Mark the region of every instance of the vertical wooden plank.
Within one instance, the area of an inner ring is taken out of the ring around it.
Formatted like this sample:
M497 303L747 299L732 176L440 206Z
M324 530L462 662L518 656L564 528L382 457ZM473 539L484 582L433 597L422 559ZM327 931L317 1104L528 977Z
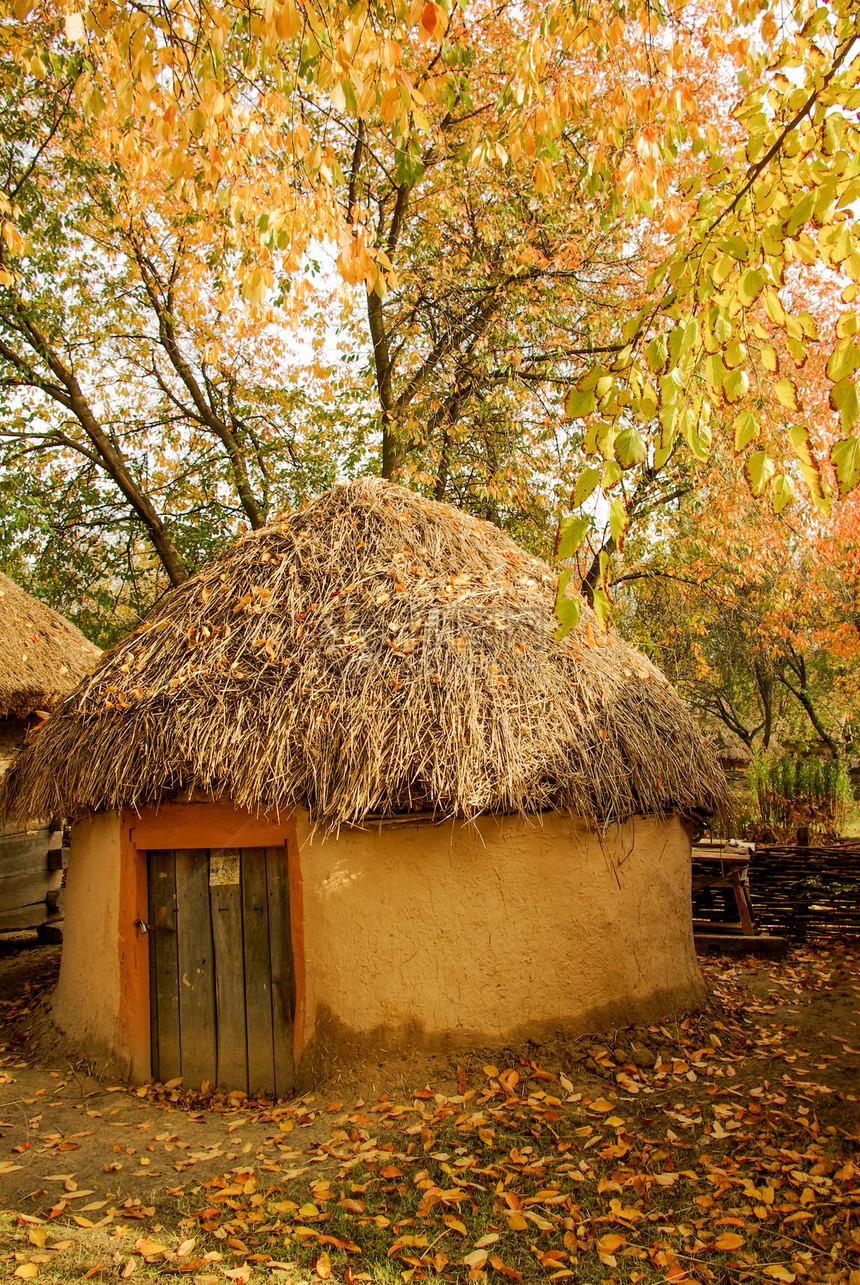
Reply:
M214 955L209 892L209 854L207 850L182 849L175 852L178 983L183 1080L186 1088L199 1088L205 1079L216 1084L217 1074L216 1012Z
M243 911L248 1062L249 1091L275 1094L276 1086L273 1041L273 1024L266 856L266 848L248 848L242 850L241 867Z
M153 1079L159 1080L160 1064L158 1024L158 1005L157 962L155 946L156 934L150 929L148 934L150 1006L150 1052L151 1072ZM153 853L148 850L146 854L147 870L147 922L150 926L155 923L157 911L157 899L153 869Z
M155 1078L164 1081L181 1075L181 1052L175 900L176 889L174 852L169 850L149 851L149 907L152 1015L151 1025L156 1041L152 1056L152 1070Z
M238 850L221 850L210 854L209 887L214 954L217 1042L217 1085L227 1088L248 1091L244 964L243 924L240 873L240 854Z
M295 982L291 932L287 847L266 848L266 866L269 919L269 938L273 1028L273 1046L275 1069L275 1092L278 1097L289 1096L295 1089L295 1072L293 1038L293 1017L295 1009Z

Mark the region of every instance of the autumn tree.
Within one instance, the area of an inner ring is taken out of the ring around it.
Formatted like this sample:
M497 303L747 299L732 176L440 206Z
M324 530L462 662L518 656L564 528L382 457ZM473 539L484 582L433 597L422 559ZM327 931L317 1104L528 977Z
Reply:
M181 200L159 171L133 176L115 164L102 133L75 107L75 58L59 59L48 75L36 76L16 58L0 62L4 106L1 145L7 219L0 254L0 447L7 472L3 516L7 567L40 550L52 570L41 578L62 602L70 571L105 603L117 594L117 581L132 585L132 611L144 609L163 575L175 584L241 526L260 526L271 511L331 483L338 458L347 467L363 450L362 415L356 411L351 441L345 445L328 404L338 398L320 351L336 316L336 307L319 304L307 275L284 292L282 303L247 312L237 304L234 271L242 261L222 227L200 217L192 200ZM286 336L298 309L305 324L302 354L292 351Z
M843 494L856 483L853 201L856 195L855 11L851 4L797 5L788 24L768 2L663 11L659 4L487 5L297 3L187 5L99 3L69 13L45 6L42 26L27 24L27 0L17 0L4 25L18 65L71 86L80 123L99 140L96 155L141 191L154 177L175 208L214 236L228 273L251 310L285 293L316 244L334 245L339 272L363 295L380 417L381 469L499 514L534 481L550 502L564 485L609 522L609 542L617 550L632 519L652 513L652 489L671 497L670 460L686 486L717 434L729 434L753 490L784 508L801 482L824 512L833 486L818 459L827 447ZM832 442L802 414L795 372L820 334L798 284L802 269L821 268L846 290L825 364L839 426ZM213 441L224 477L248 519L253 467L241 482L228 441L212 424L197 424ZM613 550L607 543L591 577L595 602L606 614ZM562 527L559 554L573 554L593 523L576 514ZM21 220L10 203L5 224L10 273L16 282ZM207 419L163 345L169 378L193 416ZM562 424L558 405L572 384L569 425ZM776 398L780 417L763 423L761 408ZM577 609L573 598L561 600L568 628ZM154 294L165 302L166 262ZM149 309L159 310L136 265Z

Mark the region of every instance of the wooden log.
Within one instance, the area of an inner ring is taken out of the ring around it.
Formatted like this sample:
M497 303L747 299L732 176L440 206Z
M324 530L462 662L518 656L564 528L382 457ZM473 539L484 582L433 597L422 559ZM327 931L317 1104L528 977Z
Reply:
M0 912L0 932L20 932L35 928L46 922L49 917L48 909L44 901L28 906L18 907L13 909Z
M69 862L70 849L67 845L62 847L49 850L47 855L48 859L47 864L49 870L67 870Z
M742 954L761 954L776 958L780 958L785 955L788 945L787 938L762 934L700 933L695 931L694 936L695 946L698 953L704 953L711 950L737 955Z

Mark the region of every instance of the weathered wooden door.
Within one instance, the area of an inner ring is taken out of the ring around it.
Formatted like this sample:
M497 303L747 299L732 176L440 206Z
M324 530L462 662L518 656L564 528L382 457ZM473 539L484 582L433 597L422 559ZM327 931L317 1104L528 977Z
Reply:
M199 1087L205 1080L225 1088L284 1096L294 1088L293 1029L295 991L291 941L287 850L280 848L150 850L148 857L152 1074L162 1082L182 1076L186 1087Z

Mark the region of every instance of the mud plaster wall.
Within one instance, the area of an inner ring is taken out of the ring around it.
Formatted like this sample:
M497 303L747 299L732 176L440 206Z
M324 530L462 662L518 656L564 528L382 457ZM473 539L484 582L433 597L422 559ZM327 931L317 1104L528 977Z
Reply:
M557 1030L576 1032L645 1018L699 1004L705 995L693 947L690 883L690 837L681 821L638 818L601 836L561 815L549 813L533 825L518 817L483 818L476 824L401 824L366 830L342 829L337 840L311 839L306 817L298 816L298 838L304 891L306 1063L325 1066L361 1048L454 1047L470 1043L499 1044Z
M53 1002L53 1018L59 1028L88 1051L95 1060L111 1064L115 1051L122 1045L119 1028L121 1001L121 966L119 944L121 869L120 816L115 812L79 821L73 828L66 888L65 932L59 979Z

